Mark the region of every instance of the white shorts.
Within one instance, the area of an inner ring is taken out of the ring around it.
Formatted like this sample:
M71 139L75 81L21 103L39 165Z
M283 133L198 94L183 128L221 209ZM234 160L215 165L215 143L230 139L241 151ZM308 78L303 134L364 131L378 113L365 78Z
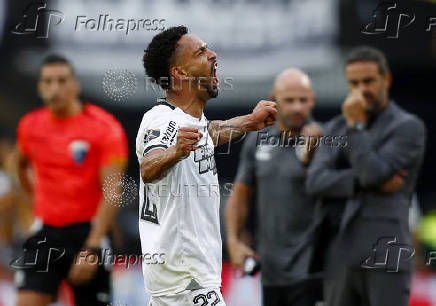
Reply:
M151 297L150 301L149 306L210 306L226 306L223 297L219 288L205 288L203 289L189 290L185 290L181 292L176 294L156 297Z

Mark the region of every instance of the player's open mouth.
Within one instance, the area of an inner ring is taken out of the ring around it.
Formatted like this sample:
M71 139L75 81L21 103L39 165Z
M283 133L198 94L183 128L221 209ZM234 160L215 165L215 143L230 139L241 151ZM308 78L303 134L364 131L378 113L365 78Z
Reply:
M217 87L219 85L219 81L217 77L217 64L218 66L217 62L214 62L212 66L212 82L213 86Z

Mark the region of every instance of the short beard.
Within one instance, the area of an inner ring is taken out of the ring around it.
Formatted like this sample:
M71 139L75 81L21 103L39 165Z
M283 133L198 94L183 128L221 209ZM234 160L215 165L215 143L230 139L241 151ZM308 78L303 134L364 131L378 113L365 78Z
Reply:
M383 103L384 97L383 93L381 92L379 95L379 97L373 100L374 102L369 109L366 109L366 113L369 117L373 117L377 115L381 110L381 107Z
M300 126L295 125L283 115L282 115L279 110L278 114L278 118L281 124L288 130L300 130L305 123L304 123Z

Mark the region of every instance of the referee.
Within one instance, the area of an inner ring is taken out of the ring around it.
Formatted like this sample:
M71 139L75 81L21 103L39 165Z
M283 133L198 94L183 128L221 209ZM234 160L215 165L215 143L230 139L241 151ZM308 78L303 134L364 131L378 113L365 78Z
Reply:
M25 243L23 257L11 264L16 268L16 284L19 290L17 306L44 306L54 301L61 281L67 278L75 293L75 305L107 305L110 300L110 275L103 265L97 263L87 255L101 255L102 243L116 213L118 206L105 203L102 196L102 182L112 180L110 186L120 186L116 182L124 171L127 160L127 141L123 128L113 116L97 106L79 101L80 87L71 65L65 58L55 55L46 57L41 67L38 83L38 92L45 105L27 114L20 120L17 133L19 154L19 175L20 183L33 199L35 222L33 227L34 233ZM117 187L109 187L110 191L117 192ZM33 169L33 176L29 176L29 168Z
M287 69L276 78L273 92L278 108L277 123L260 131L249 134L244 143L233 191L226 208L226 217L228 249L233 265L243 272L244 261L250 256L260 260L263 291L263 306L314 305L319 298L314 281L307 278L311 256L310 232L309 228L312 221L314 204L313 199L305 193L304 187L306 175L306 170L316 146L309 146L309 150L298 150L299 139L307 139L301 136L309 136L313 139L320 137L322 133L320 126L311 120L311 112L314 106L314 95L309 77L298 69ZM258 227L258 254L242 242L240 234L247 217L249 199L255 190L257 196L258 218L255 223Z

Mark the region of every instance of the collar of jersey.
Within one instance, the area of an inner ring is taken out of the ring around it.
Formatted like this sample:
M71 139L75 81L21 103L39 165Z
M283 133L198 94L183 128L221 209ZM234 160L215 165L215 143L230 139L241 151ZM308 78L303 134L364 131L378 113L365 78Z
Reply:
M193 119L197 121L200 121L205 120L205 116L203 112L201 118L197 118L183 111L183 110L169 102L167 100L164 96L163 98L159 98L157 99L157 103L164 104L168 105L170 107L174 110L180 112L184 113L183 114L188 116Z

